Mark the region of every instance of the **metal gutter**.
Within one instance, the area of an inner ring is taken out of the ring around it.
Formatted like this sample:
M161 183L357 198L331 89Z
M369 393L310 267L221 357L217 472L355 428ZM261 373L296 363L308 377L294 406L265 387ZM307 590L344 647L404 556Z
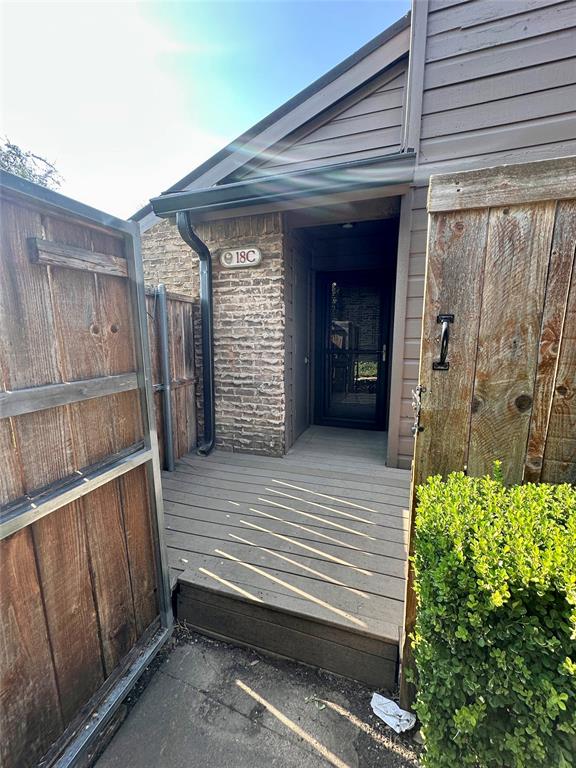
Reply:
M414 175L415 152L403 152L356 161L323 166L298 172L289 172L205 188L167 194L151 199L152 210L158 217L169 217L181 211L204 212L276 202L281 203L296 198L400 184L411 183Z
M188 211L177 210L176 215L177 226L182 239L199 255L200 265L200 300L202 344L203 398L204 430L204 439L197 451L202 455L209 455L214 448L215 440L214 370L213 339L213 306L212 283L212 264L210 251L207 246L195 232Z

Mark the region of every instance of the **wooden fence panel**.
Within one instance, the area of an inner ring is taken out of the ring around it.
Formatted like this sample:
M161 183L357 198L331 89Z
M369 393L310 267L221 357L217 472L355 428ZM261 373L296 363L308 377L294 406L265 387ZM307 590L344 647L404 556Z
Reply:
M31 527L36 555L46 617L62 707L62 714L65 725L71 721L79 709L98 688L104 680L104 671L100 648L96 608L89 571L85 566L89 558L85 520L81 502L78 500L40 519Z
M194 319L195 305L190 298L177 294L167 293L167 312L169 364L171 379L172 426L173 434L173 451L176 459L193 450L197 443L196 378L194 343ZM163 392L162 387L159 303L153 289L149 289L147 297L147 307L152 365L152 378L155 390L154 398L159 446L161 461L164 466Z
M477 476L491 472L495 460L500 460L506 483L537 482L576 483L576 156L558 159L431 177L428 205L429 219L426 282L419 378L421 401L416 421L410 545L412 551L416 509L414 489L432 475L462 470ZM411 566L407 584L403 669L412 666L410 635L415 627L416 603ZM442 316L454 316L448 327L447 353L442 361ZM413 691L402 674L401 701L405 707L411 703Z
M479 327L470 359L475 361L475 376L473 394L468 399L471 405L470 438L465 462L471 475L480 475L491 472L495 458L502 460L504 477L509 482L522 480L532 409L532 403L539 346L538 341L542 317L555 215L555 201L490 209ZM468 317L459 315L454 323L467 324ZM463 268L471 273L470 267L464 262ZM452 340L453 351L456 341Z
M3 173L1 193L0 310L0 447L2 459L0 506L0 718L3 724L0 761L5 768L34 766L49 751L48 766L66 749L73 749L80 737L86 745L96 728L85 705L98 707L134 665L134 652L159 645L169 623L168 580L163 558L158 463L154 432L150 432L144 369L148 357L140 326L144 287L138 288L132 225L116 220Z
M63 730L63 722L51 649L42 602L41 589L35 562L34 546L30 529L24 528L1 542L0 559L0 635L2 657L0 671L2 738L0 742L0 763L4 766L32 766Z
M551 401L550 416L545 444L541 480L548 482L565 482L576 483L576 261L574 257L574 245L576 241L576 201L574 201L570 235L563 242L564 247L572 246L572 266L569 293L566 306L558 363Z

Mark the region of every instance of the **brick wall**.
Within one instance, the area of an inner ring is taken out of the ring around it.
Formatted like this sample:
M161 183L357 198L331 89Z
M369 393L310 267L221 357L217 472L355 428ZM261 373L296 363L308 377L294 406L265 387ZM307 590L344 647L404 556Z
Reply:
M283 238L281 213L240 217L198 225L198 234L207 244L213 256L214 334L216 420L217 446L229 450L282 456L285 446L284 334L285 330ZM198 298L198 259L181 239L175 226L164 220L150 229L141 238L146 283L164 282L168 289ZM251 244L260 248L263 257L261 265L255 268L225 269L220 265L219 254L224 249L238 247ZM197 362L200 363L200 348L196 348ZM199 415L202 407L200 401L197 405Z

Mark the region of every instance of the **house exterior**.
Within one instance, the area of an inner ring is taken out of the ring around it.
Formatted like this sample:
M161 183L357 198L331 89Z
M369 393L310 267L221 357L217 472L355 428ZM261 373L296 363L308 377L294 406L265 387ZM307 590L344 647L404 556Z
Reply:
M147 281L165 283L169 289L196 297L199 291L198 260L180 236L173 217L184 210L213 255L214 357L216 444L228 450L282 455L311 423L379 429L387 435L387 466L409 468L413 451L411 393L417 383L426 259L428 181L432 174L576 154L576 0L416 0L410 13L137 213ZM240 253L260 251L261 263L230 267Z

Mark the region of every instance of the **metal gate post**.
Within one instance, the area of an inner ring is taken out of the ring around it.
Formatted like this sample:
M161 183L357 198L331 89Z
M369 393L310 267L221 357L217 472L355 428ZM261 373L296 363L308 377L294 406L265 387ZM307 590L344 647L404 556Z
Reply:
M169 345L168 314L166 288L164 284L159 284L156 289L156 293L158 301L159 323L160 361L161 362L163 419L164 435L164 469L170 472L174 471L174 451L173 438L171 384Z

